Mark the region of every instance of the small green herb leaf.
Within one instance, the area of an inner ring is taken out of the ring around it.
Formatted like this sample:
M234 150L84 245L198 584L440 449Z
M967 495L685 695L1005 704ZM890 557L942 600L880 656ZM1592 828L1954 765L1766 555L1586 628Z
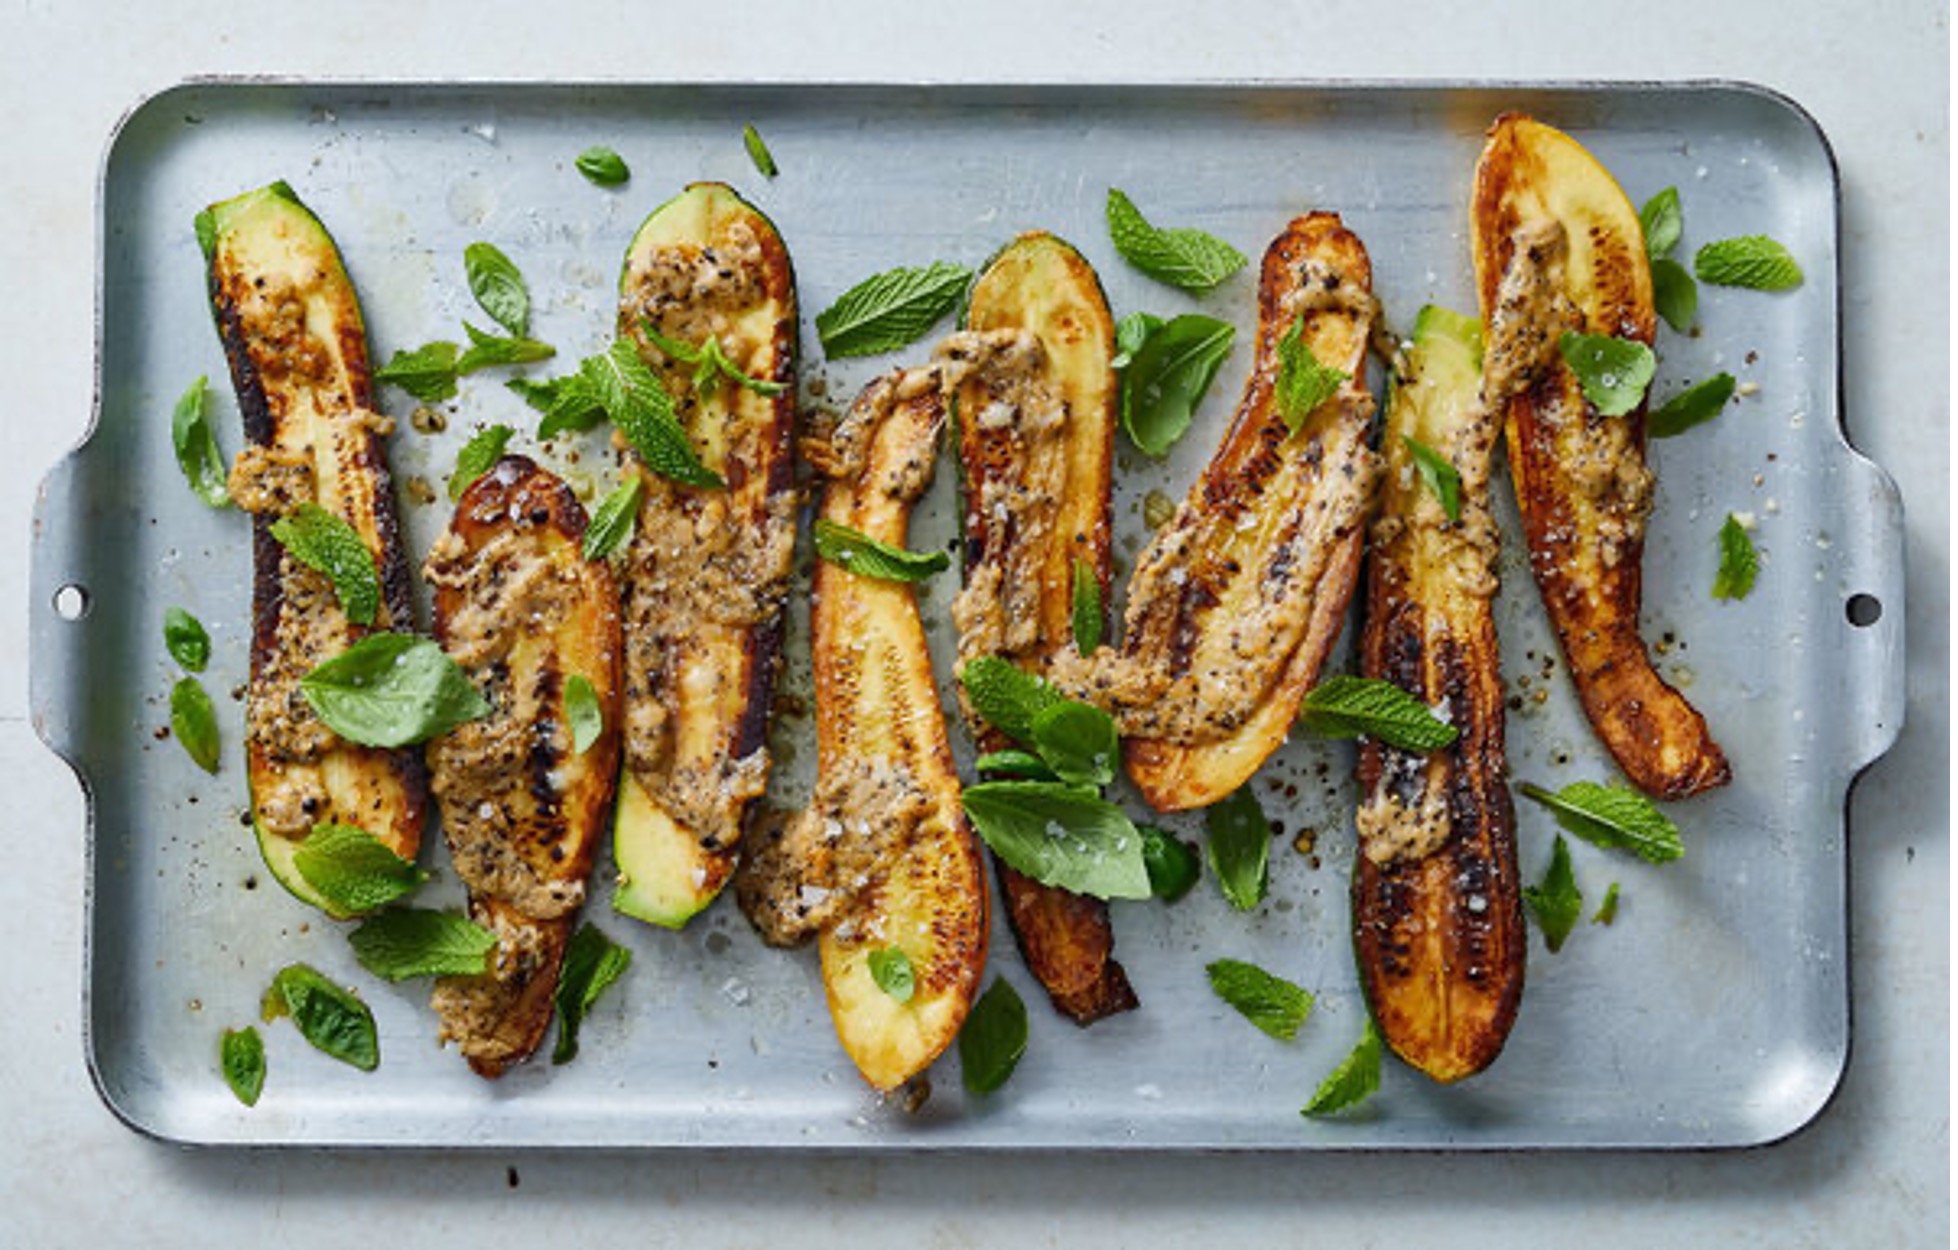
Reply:
M1308 1117L1316 1117L1334 1113L1358 1105L1378 1090L1381 1076L1382 1040L1370 1016L1365 1022L1361 1038L1353 1050L1324 1080L1301 1113Z
M1560 950L1581 913L1582 897L1575 882L1567 842L1560 833L1555 840L1551 861L1540 884L1524 886L1523 899L1536 918L1549 950L1554 953Z
M319 665L299 681L302 693L322 721L343 739L369 746L398 747L426 740L489 713L493 706L478 692L466 674L431 640L400 633L382 632L365 637L337 657Z
M1563 829L1598 846L1610 849L1629 849L1651 863L1661 863L1680 858L1685 851L1677 827L1642 794L1624 787L1580 780L1554 793L1524 782L1518 789L1527 797L1552 810Z
M1017 777L1029 780L1055 782L1060 779L1039 757L1029 752L1016 749L1009 749L980 755L975 761L975 771Z
M1640 218L1648 257L1656 260L1669 254L1681 236L1683 220L1677 189L1673 187L1667 187L1652 197L1640 210Z
M226 467L208 418L206 402L206 377L200 376L185 391L174 406L171 425L173 445L177 461L190 487L205 503L214 508L224 508L230 504Z
M447 494L452 501L459 500L468 487L495 465L515 432L511 427L498 423L479 431L458 452L455 467L447 482Z
M392 907L368 919L349 934L349 942L360 965L374 975L393 981L435 976L476 976L488 971L491 952L498 946L495 934L458 913L407 907Z
M1273 830L1248 784L1206 809L1207 857L1225 899L1237 910L1252 910L1265 898L1269 883L1269 853Z
M582 549L585 559L594 561L605 559L631 537L634 532L644 489L644 477L633 469L623 482L600 501L586 530Z
M1799 265L1785 247L1766 235L1753 235L1707 243L1695 253L1694 267L1699 280L1710 284L1766 291L1792 290L1802 284L1804 275Z
M1413 460L1421 479L1440 502L1446 516L1452 521L1460 520L1461 479L1453 463L1433 449L1409 435L1402 435L1402 441Z
M500 250L488 242L471 242L464 250L465 272L469 286L479 307L512 335L521 338L527 335L530 313L529 295L519 268Z
M693 386L696 394L708 394L725 381L730 381L758 394L771 397L782 393L787 389L784 383L756 379L737 367L726 355L717 336L710 336L697 347L659 333L650 322L643 322L642 328L648 339L663 352L678 363L694 366Z
M1232 959L1220 959L1207 964L1206 970L1213 991L1263 1032L1281 1041L1293 1040L1315 1004L1313 996L1301 987L1248 962Z
M379 1065L378 1037L371 1011L357 996L337 985L308 965L296 963L284 967L275 977L263 1000L262 1014L266 1023L289 1015L304 1038L319 1051L362 1070L371 1071Z
M1097 898L1146 898L1152 895L1142 856L1142 837L1122 809L1086 787L1030 781L997 781L965 787L962 794L963 807L980 837L1012 868L1040 882Z
M398 351L387 364L374 371L374 380L396 386L424 402L441 402L457 395L458 358L460 349L454 342L436 341L412 350Z
M754 125L744 125L743 142L747 152L757 171L765 177L773 178L778 175L779 169L771 153Z
M725 486L723 479L702 464L676 414L671 398L657 375L647 366L630 340L619 339L603 354L585 358L579 369L608 415L649 469L682 485L717 489Z
M1335 394L1351 375L1320 363L1303 337L1304 318L1302 313L1279 342L1281 365L1275 388L1279 413L1290 431L1297 433L1308 417Z
M1065 700L1044 679L1020 669L1009 661L997 656L982 656L968 661L959 672L960 681L969 702L986 722L1025 746L1034 747L1033 722L1042 711Z
M1117 324L1115 336L1116 354L1111 358L1110 367L1119 370L1127 368L1132 361L1134 355L1154 332L1162 327L1165 323L1163 318L1144 312L1134 312L1125 317Z
M592 682L581 674L573 674L566 679L564 690L565 709L572 737L574 755L582 755L596 742L604 728L603 710Z
M910 583L921 581L949 567L949 556L943 552L916 553L885 543L823 518L817 518L812 528L815 550L822 559L859 575L887 581Z
M1603 416L1624 416L1638 407L1656 370L1656 360L1650 348L1638 341L1607 336L1565 332L1560 338L1559 347L1563 358L1580 382L1586 400Z
M597 392L581 372L540 381L523 378L509 379L505 385L533 408L544 414L539 424L536 436L539 442L550 441L567 432L582 432L592 429L605 420L605 410Z
M868 956L868 967L874 981L881 990L896 1002L903 1004L910 1002L915 992L915 975L911 960L901 948L893 946L872 950Z
M1675 436L1718 415L1737 390L1736 379L1729 373L1721 372L1673 397L1647 417L1647 432L1650 437L1662 438Z
M1137 269L1156 280L1193 292L1207 291L1230 277L1247 263L1247 258L1227 243L1203 231L1190 228L1164 229L1153 226L1120 189L1110 188L1107 199L1106 217L1111 239L1118 253Z
M195 677L183 677L172 688L170 713L172 732L192 761L205 771L214 775L218 770L220 750L219 733L214 709L210 698Z
M379 610L381 591L373 554L354 528L344 519L309 501L270 525L271 533L297 561L328 576L347 619L357 625L373 625Z
M1196 851L1180 839L1155 826L1139 825L1138 829L1143 839L1143 858L1152 893L1167 902L1175 902L1189 892L1200 875L1200 859Z
M294 865L301 877L319 894L330 914L337 918L363 914L413 892L428 879L428 873L398 855L370 833L351 824L319 823L293 853Z
M970 1093L983 1094L995 1091L1009 1079L1025 1051L1028 1039L1028 1018L1024 1003L1011 984L1002 978L996 978L975 1003L959 1033L958 1044L964 1086Z
M1337 674L1327 678L1307 694L1302 705L1302 726L1312 733L1333 738L1367 737L1403 750L1426 753L1451 745L1460 734L1457 728L1437 717L1433 709L1388 680Z
M1617 912L1620 890L1620 884L1615 881L1610 884L1597 911L1592 918L1591 923L1609 926L1614 923Z
M510 337L491 335L465 322L464 327L471 344L455 361L456 376L469 374L486 367L532 363L553 357L556 349L549 344L527 337Z
M559 1034L552 1056L552 1063L558 1066L576 1057L580 1026L599 996L627 970L631 961L631 950L615 943L588 921L581 925L568 944L554 995L554 1002L559 1022Z
M877 274L853 286L814 319L825 354L832 359L873 355L896 350L917 340L957 306L972 276L966 267L936 261L924 268L897 268Z
M1164 456L1191 425L1194 412L1231 348L1236 330L1228 322L1188 313L1156 327L1136 350L1123 372L1121 389L1123 425L1133 443L1148 455Z
M265 1053L262 1039L256 1028L249 1026L242 1029L225 1029L220 1046L220 1065L226 1083L240 1102L248 1107L255 1106L261 1094L266 1073Z
M1093 567L1083 560L1076 558L1072 566L1071 630L1078 653L1084 657L1092 654L1101 644L1105 627L1101 585Z
M1668 258L1658 258L1651 261L1651 274L1656 311L1676 333L1688 333L1697 313L1697 283L1684 266Z
M1720 600L1742 600L1752 591L1759 569L1759 556L1747 531L1733 514L1729 514L1719 533L1721 560L1712 588L1713 597Z
M177 663L189 672L200 673L207 667L211 651L210 637L201 623L187 611L172 605L165 612L163 632L166 650Z
M1106 786L1113 780L1120 763L1119 733L1109 713L1085 703L1065 699L1042 709L1034 717L1031 724L1033 743L1039 756L1064 783L1092 787Z
M576 167L587 180L598 186L611 187L624 184L630 176L627 164L616 151L602 145L586 148L576 159Z

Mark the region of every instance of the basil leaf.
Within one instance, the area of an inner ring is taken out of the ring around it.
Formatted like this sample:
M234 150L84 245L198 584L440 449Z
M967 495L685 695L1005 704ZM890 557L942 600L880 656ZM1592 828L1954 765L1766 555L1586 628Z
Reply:
M1675 436L1718 415L1737 390L1736 379L1729 373L1721 372L1673 397L1647 418L1647 432L1650 437L1662 438Z
M294 962L278 972L264 997L262 1015L268 1023L282 1016L290 1016L304 1038L319 1051L365 1071L372 1071L379 1063L378 1039L371 1011L356 995L334 984L309 965Z
M306 501L294 512L274 521L269 531L297 561L329 577L343 612L354 625L373 625L380 606L381 590L373 553L350 523L316 504Z
M811 527L815 550L820 558L860 575L877 579L909 584L923 580L949 567L949 556L943 552L917 553L876 540L847 527L819 517Z
M968 661L959 672L959 679L969 702L986 722L1023 745L1034 746L1033 722L1040 712L1065 700L1044 679L1020 669L1009 661L997 656L983 656Z
M1143 839L1143 858L1152 894L1166 902L1175 902L1189 892L1200 875L1200 860L1197 854L1187 843L1154 826L1139 825L1138 829Z
M1151 278L1188 291L1201 292L1217 286L1248 263L1246 257L1227 243L1203 231L1190 228L1164 229L1151 225L1122 190L1110 188L1106 204L1106 218L1112 243L1125 260Z
M1206 810L1207 857L1225 898L1235 910L1253 910L1266 896L1269 883L1269 851L1273 831L1248 783Z
M975 1003L957 1036L964 1088L973 1094L983 1094L995 1091L1009 1079L1024 1053L1028 1039L1028 1018L1024 1003L1011 984L1002 978L996 978Z
M437 341L409 351L397 351L388 363L373 372L374 381L395 385L423 402L441 402L457 395L457 364L459 349L454 342Z
M501 457L515 431L511 427L498 423L477 432L458 452L455 468L447 481L447 492L451 501L459 500L469 486L493 467Z
M195 677L183 677L175 684L171 692L170 711L172 732L191 760L208 773L215 775L218 769L220 752L219 734L214 708L208 695Z
M1236 330L1228 322L1188 313L1175 318L1151 333L1123 372L1121 389L1123 425L1133 443L1145 453L1160 457L1188 430L1197 406L1231 348Z
M541 381L522 378L511 378L504 384L533 408L544 414L539 424L536 437L539 442L551 441L566 432L582 432L592 429L605 420L605 409L595 389L581 372Z
M1603 416L1623 416L1638 407L1656 370L1656 358L1645 344L1629 339L1565 332L1559 340L1559 349L1565 361L1579 380L1586 400Z
M1422 480L1440 502L1444 512L1450 521L1458 521L1460 517L1460 502L1461 482L1459 474L1452 463L1436 451L1409 435L1402 435L1402 442L1411 456Z
M207 632L200 622L188 612L172 605L165 611L163 633L166 650L180 666L192 673L201 673L207 666L211 651L211 643Z
M589 679L580 674L573 674L567 678L564 689L565 706L575 755L582 755L596 742L604 727L604 716L595 688Z
M1314 1006L1314 997L1301 987L1248 962L1232 959L1218 959L1205 967L1213 991L1260 1030L1281 1041L1293 1040Z
M299 681L302 693L322 721L342 738L367 746L396 747L424 741L494 710L462 670L431 640L400 633L381 632L365 637L337 657L319 665Z
M1091 655L1101 644L1105 627L1101 585L1094 569L1085 561L1077 558L1072 565L1071 630L1078 653L1084 657Z
M1677 827L1642 794L1621 786L1579 781L1553 793L1525 782L1518 787L1525 796L1552 810L1562 829L1606 849L1629 849L1653 864L1679 859L1685 852Z
M910 1003L915 993L915 973L910 959L901 948L893 946L872 950L868 956L868 967L874 981L883 992L900 1004Z
M176 458L187 482L195 493L212 508L224 508L230 505L226 467L208 418L206 403L206 376L199 376L183 393L174 406L171 421L172 440Z
M1036 714L1031 723L1033 743L1038 754L1063 783L1099 788L1113 781L1120 759L1120 738L1111 715L1086 703L1066 700L1045 707Z
M1054 782L1060 778L1037 756L1023 750L1010 749L980 755L975 761L975 771L982 773L997 773L1032 780Z
M1729 514L1719 533L1721 560L1712 588L1713 597L1720 600L1742 600L1752 591L1760 567L1758 554L1747 531L1733 514Z
M1437 717L1433 709L1388 680L1337 674L1327 678L1307 693L1302 703L1301 727L1321 736L1336 738L1366 737L1403 750L1423 753L1438 750L1455 742L1460 730Z
M585 559L593 561L604 559L633 535L644 490L644 478L635 470L629 469L626 479L599 503L585 532L582 548Z
M962 804L977 833L1012 868L1042 883L1097 898L1148 898L1151 893L1142 857L1142 837L1124 812L1086 787L1031 781L998 781L965 787Z
M1297 433L1309 416L1333 396L1352 375L1320 363L1303 337L1304 317L1301 313L1280 341L1279 350L1281 364L1275 388L1275 397L1280 415L1291 432Z
M1111 358L1110 367L1116 370L1126 369L1147 338L1166 323L1163 318L1144 312L1134 312L1123 318L1116 326L1115 340L1116 354Z
M1591 919L1591 923L1610 926L1614 923L1617 912L1620 890L1619 882L1614 881L1610 885L1597 911Z
M490 335L465 322L464 327L471 344L455 362L455 373L459 376L475 372L486 367L532 363L553 357L556 349L549 344L526 337L515 338Z
M500 249L488 242L469 243L464 250L465 271L468 284L479 306L512 335L522 339L527 333L530 314L530 300L521 272Z
M1377 1091L1380 1083L1382 1052L1382 1039L1370 1016L1365 1022L1361 1038L1353 1050L1322 1082L1312 1099L1301 1111L1307 1118L1327 1115L1357 1105Z
M225 1029L220 1046L220 1065L225 1081L238 1100L247 1107L255 1106L261 1095L266 1072L265 1053L262 1039L255 1027L248 1026L242 1029Z
M360 965L372 974L393 982L422 977L483 975L499 942L495 934L458 913L407 907L392 907L364 921L349 934L349 942Z
M923 268L897 268L877 274L853 286L814 319L825 354L832 359L872 355L892 351L914 342L957 306L973 275L965 267L944 262L935 262Z
M1676 333L1688 333L1697 313L1697 284L1691 274L1678 262L1664 257L1651 261L1651 275L1656 311Z
M1550 953L1558 952L1581 914L1582 896L1575 883L1567 842L1561 834L1556 837L1551 861L1540 884L1524 886L1522 893L1524 901L1536 918Z
M333 823L319 823L293 853L294 865L300 876L327 902L329 912L337 917L365 913L411 893L428 879L428 873L399 855L372 834L356 826Z
M1679 240L1682 232L1683 220L1677 189L1669 186L1653 196L1641 209L1639 216L1648 256L1655 260L1668 255Z
M589 181L598 186L611 187L624 184L630 178L629 170L623 158L616 152L606 146L592 146L580 153L575 162L577 170Z
M647 366L630 340L618 339L605 353L585 358L579 368L608 415L649 469L678 483L699 488L723 488L724 480L702 464L675 412L672 401L659 377Z
M1694 266L1698 280L1716 285L1771 291L1794 289L1802 284L1804 275L1799 265L1783 245L1766 235L1754 235L1711 242L1701 247L1695 255Z
M771 153L757 130L751 123L743 128L743 143L749 156L757 171L765 177L772 178L778 176L779 169Z
M603 991L616 981L631 964L631 950L614 943L593 924L587 922L581 925L568 944L554 993L554 1004L559 1023L559 1031L551 1062L556 1066L571 1061L578 1052L578 1034L582 1022Z

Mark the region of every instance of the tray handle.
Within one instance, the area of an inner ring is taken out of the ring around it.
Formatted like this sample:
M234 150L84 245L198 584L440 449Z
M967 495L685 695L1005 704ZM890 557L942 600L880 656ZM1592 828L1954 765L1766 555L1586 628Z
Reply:
M1845 704L1842 710L1849 748L1845 762L1851 775L1862 771L1888 751L1900 734L1906 711L1905 648L1905 538L1903 504L1897 483L1884 469L1851 448L1843 461L1852 527L1840 539L1845 546L1842 578L1841 629Z
M83 712L80 673L91 633L101 627L94 609L99 589L91 584L87 558L90 524L77 489L84 444L55 464L38 487L32 521L29 585L29 706L34 729L43 742L81 776L82 771L77 757L78 719Z

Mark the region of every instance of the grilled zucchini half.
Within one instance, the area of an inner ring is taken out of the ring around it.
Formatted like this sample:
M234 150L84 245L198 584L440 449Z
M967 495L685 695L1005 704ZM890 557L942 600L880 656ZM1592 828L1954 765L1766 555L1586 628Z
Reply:
M1391 391L1381 442L1386 468L1369 557L1361 665L1364 675L1392 682L1424 703L1445 708L1459 735L1452 745L1424 756L1367 739L1360 750L1360 848L1353 879L1354 937L1361 980L1384 1040L1403 1060L1438 1081L1451 1082L1485 1068L1499 1054L1516 1016L1524 981L1526 938L1517 865L1512 802L1505 781L1503 688L1491 602L1497 588L1498 532L1488 503L1491 463L1501 418L1479 402L1481 339L1477 321L1431 306L1418 316ZM1452 464L1460 483L1455 520L1417 470L1410 439Z
M994 257L971 288L962 331L939 350L954 372L951 387L963 491L962 528L965 585L952 610L959 631L961 663L986 655L999 656L1042 674L1053 654L1072 649L1075 569L1086 566L1105 605L1110 567L1110 490L1118 379L1112 366L1114 323L1095 271L1074 248L1049 233L1024 233ZM1138 1005L1114 948L1107 902L1041 884L994 857L1006 911L1026 964L1045 988L1056 1009L1083 1025ZM981 752L1008 746L1004 734L968 716Z
M470 915L499 939L487 973L438 979L433 998L444 1040L454 1040L474 1071L491 1079L535 1051L550 1023L559 968L579 909L618 771L621 644L617 590L610 567L582 556L586 514L564 482L524 457L507 455L463 493L448 532L431 549L423 574L434 589L434 633L442 647L493 705L493 711L430 742L425 753L453 864L468 893ZM578 750L578 728L596 711L598 728Z
M1533 572L1587 717L1607 749L1636 786L1660 798L1680 798L1729 782L1732 770L1698 710L1654 671L1638 632L1644 531L1653 498L1653 478L1645 464L1644 405L1623 416L1602 416L1585 400L1579 380L1557 350L1562 333L1577 332L1652 343L1657 319L1639 217L1613 178L1576 140L1526 116L1509 113L1492 124L1477 168L1472 203L1473 258L1487 343L1484 398L1506 417L1506 446Z
M679 486L630 461L646 480L635 533L621 565L625 634L625 741L614 835L620 877L612 905L624 915L678 929L714 899L730 877L753 802L765 789L770 764L766 746L790 583L797 498L794 479L796 300L789 253L768 219L724 185L701 182L649 214L628 247L620 285L619 332L662 377L703 464L726 481L724 489ZM713 342L734 367L777 393L761 394L723 375L697 389L695 367L658 345L664 337L684 356Z
M206 257L210 301L241 411L247 443L231 473L232 498L253 515L253 605L246 748L253 829L273 878L301 899L339 915L297 870L293 853L316 826L327 822L359 826L406 860L415 859L425 821L427 794L419 751L366 747L340 739L321 723L298 689L301 677L372 630L412 629L409 583L383 441L392 424L374 410L368 350L359 302L331 235L285 183L276 183L211 206L198 216L197 234ZM350 622L327 577L291 556L271 531L275 521L311 502L349 524L375 560L382 598L372 624Z

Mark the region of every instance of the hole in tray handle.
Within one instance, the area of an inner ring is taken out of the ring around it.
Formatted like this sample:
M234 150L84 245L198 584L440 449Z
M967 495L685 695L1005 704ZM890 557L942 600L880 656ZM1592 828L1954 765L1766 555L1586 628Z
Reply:
M63 620L72 622L79 621L87 615L92 605L92 598L87 589L79 584L70 583L61 586L54 593L52 603L55 612Z
M1883 609L1881 601L1872 595L1859 593L1849 597L1845 605L1845 614L1850 624L1859 628L1866 628L1873 625L1881 618Z

